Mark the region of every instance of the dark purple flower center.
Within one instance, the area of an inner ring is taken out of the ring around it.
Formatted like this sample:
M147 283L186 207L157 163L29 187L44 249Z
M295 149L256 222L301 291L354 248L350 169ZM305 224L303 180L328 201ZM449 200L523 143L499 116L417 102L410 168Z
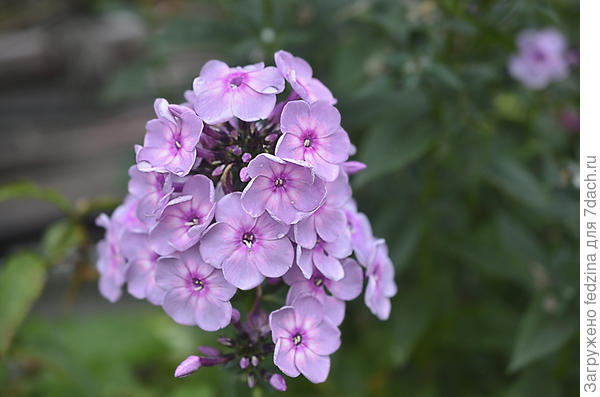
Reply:
M309 138L305 138L303 143L306 148L310 147L311 143L311 139Z
M204 287L204 282L201 280L195 277L193 278L192 279L192 284L195 292L196 291L201 291Z
M546 59L546 54L542 51L539 49L535 49L533 52L532 56L534 61L537 62L544 62Z
M302 341L302 336L298 333L293 336L292 340L294 344L294 345L298 346Z
M180 142L178 141L180 140L175 140L175 142L174 143L177 150L181 149L182 146Z
M242 237L242 241L248 248L252 248L252 246L255 241L255 237L252 233L246 232L248 233L244 233Z
M231 88L236 88L240 86L243 82L244 80L243 76L239 75L237 75L231 79L229 83Z
M315 278L314 278L313 282L316 287L318 287L322 286L324 282L322 278L321 277L317 277Z
M274 186L278 188L283 187L285 180L283 178L279 177L277 178L276 178L274 182Z

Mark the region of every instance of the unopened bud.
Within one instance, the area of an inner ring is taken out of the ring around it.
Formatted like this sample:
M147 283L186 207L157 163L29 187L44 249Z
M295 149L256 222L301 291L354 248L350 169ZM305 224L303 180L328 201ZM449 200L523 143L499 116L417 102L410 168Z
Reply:
M201 361L199 356L191 355L179 364L175 371L174 376L178 378L185 377L190 375L198 370L202 365Z
M277 374L272 374L274 375L270 376L269 381L270 385L275 389L279 391L285 391L287 390L287 386L285 380L281 375Z

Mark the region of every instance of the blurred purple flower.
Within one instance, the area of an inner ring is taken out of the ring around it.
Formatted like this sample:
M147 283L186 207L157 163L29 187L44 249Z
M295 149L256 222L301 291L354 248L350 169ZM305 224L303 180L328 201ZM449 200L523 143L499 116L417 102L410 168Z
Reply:
M152 228L156 224L157 218L161 215L169 200L174 190L172 182L171 174L152 172L141 172L135 165L130 167L129 172L130 180L128 186L129 193L134 197L139 200L137 216L140 220L145 223L148 228Z
M540 31L526 30L521 32L517 37L517 41L518 53L510 58L508 65L509 71L513 78L517 79L527 88L536 90L545 88L551 82L564 79L568 75L567 47L565 38L561 33L554 29L549 28Z
M146 299L154 305L161 305L164 299L165 291L156 285L155 276L156 262L160 256L150 248L149 235L146 233L125 233L121 241L121 246L122 252L127 261L127 270L125 274L128 292L133 296L139 299Z
M349 200L345 206L345 212L348 225L350 232L352 247L358 261L361 265L366 266L366 265L374 250L376 241L373 235L370 223L365 214L357 212L356 204L353 200Z
M96 220L96 224L106 229L105 238L97 244L98 259L97 264L97 269L100 274L99 283L99 289L102 295L111 302L115 302L121 297L121 288L125 281L125 274L127 270L127 263L122 251L122 238L125 233L130 232L138 232L142 233L146 231L145 227L137 218L136 214L138 202L134 197L128 195L123 204L117 207L110 218L105 214L100 214Z
M387 246L384 240L377 240L375 249L367 265L366 273L368 281L365 293L365 302L372 313L382 320L387 320L390 314L391 308L390 298L394 296L398 290L394 280L394 267L388 255L388 251Z

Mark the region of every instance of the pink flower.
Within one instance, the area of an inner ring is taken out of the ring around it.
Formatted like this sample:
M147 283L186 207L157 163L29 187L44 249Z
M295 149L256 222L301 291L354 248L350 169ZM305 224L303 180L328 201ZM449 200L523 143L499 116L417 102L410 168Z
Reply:
M334 325L339 326L344 318L345 306L344 301L354 300L361 293L363 284L363 273L362 269L355 260L348 258L341 261L344 272L344 277L338 281L334 281L327 279L319 270L314 270L311 278L306 279L298 267L292 267L284 276L284 281L290 286L285 303L289 304L303 294L309 294L317 299L322 303L324 310L324 314Z
M390 298L394 296L398 290L394 280L394 267L388 255L388 250L384 240L377 240L375 249L368 263L366 272L368 279L367 287L365 293L365 302L373 314L382 320L387 320L390 314L391 308Z
M216 223L207 230L201 242L200 251L204 260L217 268L222 268L225 279L237 287L245 290L253 288L260 284L267 277L280 277L293 265L294 253L291 243L287 237L289 226L275 221L267 213L255 218L249 215L243 210L240 202L241 193L237 192L225 196L218 202L216 212Z
M150 233L150 240L152 248L161 255L168 255L175 251L184 251L199 241L204 231L212 221L215 207L215 191L212 181L203 175L195 175L185 180L181 195L171 200L161 216L157 225Z
M229 120L234 116L245 121L254 121L267 118L275 106L276 94L281 93L285 84L281 75L275 67L264 67L264 63L259 63L242 67L231 68L222 61L212 60L205 64L200 73L193 83L195 97L191 98L196 112L204 121L210 124L218 124Z
M518 53L514 55L510 58L508 66L510 74L528 88L536 90L544 88L553 81L564 79L568 74L569 63L568 62L566 41L563 35L554 29L546 29L538 31L527 30L520 32L517 38Z
M135 165L130 167L129 172L130 180L128 186L129 193L139 201L137 214L139 219L149 228L154 227L158 218L168 203L174 190L172 182L171 174L152 172L141 172Z
M281 129L283 133L276 146L275 153L278 157L305 161L313 166L317 175L327 181L334 181L339 173L341 163L348 159L350 143L347 133L340 127L340 115L336 108L324 101L320 101L310 104L304 101L291 101L284 107L281 117Z
M344 271L342 266L340 260L347 257L352 253L349 233L346 229L343 234L339 236L339 238L332 242L326 242L318 239L313 248L309 249L305 248L298 244L296 248L296 263L306 278L310 278L313 273L313 266L327 278L336 281L341 280L344 276Z
M98 259L97 264L97 269L100 274L99 283L99 289L102 295L111 302L115 302L121 297L121 288L125 281L125 274L127 270L127 263L122 251L122 239L124 234L130 232L146 232L145 226L137 219L136 214L138 201L129 195L125 200L123 204L117 207L110 218L105 214L100 214L96 221L97 225L106 228L106 237L97 244Z
M323 314L323 306L317 299L309 295L304 295L297 298L292 304L270 313L269 321L272 332L272 339L275 344L274 363L282 372L291 377L297 377L300 373L313 383L321 383L327 379L330 367L330 355L338 349L341 343L340 338L340 331Z
M154 305L161 305L166 292L157 286L155 280L155 273L156 265L159 255L150 248L149 235L146 233L125 233L121 242L122 252L127 261L127 269L125 276L127 283L128 292L133 296L139 299L146 299Z
M338 239L342 235L347 235L343 232L347 229L347 221L343 207L350 198L352 194L347 175L342 171L336 180L325 184L327 192L327 196L324 204L317 209L313 214L294 225L294 236L295 242L305 248L311 248L315 246L317 240L317 236L322 240L328 242L332 242Z
M201 258L197 247L193 247L184 252L179 252L169 257L161 257L158 261L156 272L156 284L166 292L162 306L167 314L173 318L177 323L185 325L196 325L207 331L215 331L225 327L230 323L232 312L232 307L229 301L235 293L236 288L224 279L221 271L204 262Z
M321 204L326 194L325 186L321 180L315 177L311 168L304 164L289 160L284 160L269 154L260 154L248 164L248 174L252 179L242 193L241 202L243 208L250 216L257 217L263 214L265 210L277 220L287 224L293 224L307 216Z
M357 212L356 203L350 199L344 207L347 221L350 232L352 247L358 261L361 265L366 266L375 248L376 239L373 237L371 226L369 221L365 214Z
M313 77L313 72L311 67L304 59L297 57L286 51L280 50L274 56L277 67L283 76L290 84L295 92L303 99L311 103L321 99L333 105L338 101L333 96L328 88L320 81Z
M165 99L160 98L155 101L155 110L158 118L149 121L146 126L147 133L144 139L144 145L137 153L138 170L145 172L151 171L164 172L170 172L179 176L184 176L188 174L196 161L196 145L198 144L203 127L202 121L193 111L186 107L177 105L169 105Z

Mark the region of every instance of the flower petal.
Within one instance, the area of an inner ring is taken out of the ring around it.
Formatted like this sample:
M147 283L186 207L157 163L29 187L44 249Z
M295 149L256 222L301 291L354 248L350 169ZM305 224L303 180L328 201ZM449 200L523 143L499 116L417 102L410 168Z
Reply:
M299 371L310 381L313 383L322 383L327 379L330 368L330 358L327 356L322 356L313 352L308 348L301 348L296 350L294 362Z
M294 311L293 307L286 306L282 308L272 312L269 316L269 323L272 333L272 339L274 343L280 338L289 338L292 334L296 327L296 323Z
M324 319L319 326L309 330L306 334L306 343L309 349L313 352L320 355L329 355L335 352L340 347L341 343L340 336L341 334L338 328L332 324L326 319Z
M203 297L197 300L195 316L196 324L202 329L206 331L215 331L225 327L229 324L231 319L232 307L230 303L221 301L216 299L212 299L208 295L204 295Z
M223 261L223 274L226 280L238 288L244 290L249 290L259 285L264 280L264 276L259 271L255 265L247 260L247 250L244 246L236 250L227 258Z
M221 268L224 260L230 256L231 256L239 244L237 231L227 224L225 223L215 223L208 228L201 241L200 246L200 251L202 258L216 268Z
M300 373L294 364L296 351L292 342L288 339L279 338L276 342L274 353L274 364L285 374L291 377L297 377Z

